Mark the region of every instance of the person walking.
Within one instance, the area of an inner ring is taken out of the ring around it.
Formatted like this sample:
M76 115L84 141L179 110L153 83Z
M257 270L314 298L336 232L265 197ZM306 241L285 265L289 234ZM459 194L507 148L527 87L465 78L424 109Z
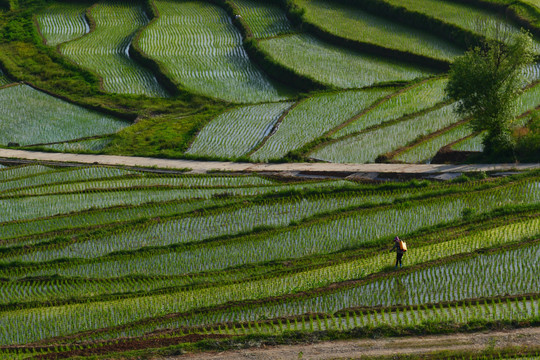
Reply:
M398 263L401 269L402 265L402 258L406 250L407 252L405 243L401 241L397 235L394 240L394 245L390 251L391 252L395 250L396 252L396 261L395 268L398 269Z

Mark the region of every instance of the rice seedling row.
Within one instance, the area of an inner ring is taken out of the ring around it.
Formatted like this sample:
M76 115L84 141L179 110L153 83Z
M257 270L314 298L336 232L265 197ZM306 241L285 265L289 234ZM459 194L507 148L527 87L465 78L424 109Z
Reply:
M11 180L7 180L7 179L0 183L0 193L12 192L17 189L29 188L56 183L64 183L73 182L122 177L136 174L136 172L118 168L106 167L85 167L83 168L78 168L61 171L56 171L43 174L39 173L28 177Z
M112 140L110 137L100 137L102 138L91 139L72 142L66 142L54 144L42 145L43 148L57 151L62 152L100 152L106 148L110 144Z
M362 131L370 127L375 126L390 121L395 120L407 115L416 113L423 110L428 109L444 101L444 89L447 82L446 78L429 80L400 93L383 102L347 126L337 131L330 136L333 138L339 138L351 134Z
M134 205L126 205L109 208L95 209L90 211L74 212L68 214L17 222L2 223L0 227L0 239L6 240L5 244L22 243L30 244L40 240L27 237L33 235L74 228L79 228L146 218L151 218L184 213L213 206L223 206L234 202L238 202L246 199L232 197L231 199L225 198L221 199L213 198L206 200L177 200L161 202L145 203L138 206ZM348 193L352 195L365 194L372 194L377 188L361 186L357 187L350 184ZM422 187L404 189L404 194L419 194L424 191ZM453 186L443 186L445 190L460 189ZM230 178L231 181L248 180L244 177L240 179ZM391 192L383 194L378 191L379 196L390 196ZM474 190L476 185L471 184L469 190ZM299 197L290 201L302 201ZM212 181L225 180L217 177ZM391 196L398 196L397 190ZM209 180L199 176L200 180ZM337 183L338 188L342 183ZM435 192L439 187L434 187ZM341 196L336 192L336 196ZM231 185L236 184L232 181Z
M452 149L458 151L483 151L484 147L483 142L484 133L465 138L461 141L458 142L451 146Z
M331 316L324 314L318 314L286 319L277 319L273 321L240 323L231 325L222 324L210 329L201 328L185 329L182 333L191 333L208 334L212 333L241 335L258 334L281 334L287 331L314 331L337 330L343 331L363 327L396 326L411 326L424 324L429 321L438 323L447 322L459 324L465 324L476 320L491 321L523 321L536 319L540 314L540 300L531 296L523 296L515 300L503 300L491 299L487 301L475 301L465 304L452 304L444 306L436 304L418 308L411 307L407 309L346 312L337 316Z
M86 20L85 15L87 8L91 4L55 3L50 6L36 16L41 34L48 45L53 46L72 40L82 36L90 31L90 27Z
M389 152L395 150L408 144L420 136L424 136L442 129L451 125L460 120L454 112L454 105L447 105L441 108L416 117L370 131L332 143L317 150L309 156L313 158L326 161L342 163L366 163L375 162L378 156Z
M45 174L56 171L53 168L41 165L29 165L25 166L17 166L5 167L0 170L0 181L4 182L7 181L22 178L34 176L40 174Z
M412 11L425 14L442 22L452 24L472 32L491 38L497 36L497 31L501 31L511 33L516 33L520 31L520 27L510 22L494 11L467 4L448 1L426 0L384 0L395 6L404 7ZM540 52L540 42L535 39L535 46L538 52Z
M536 108L540 105L540 83L526 89L520 96L518 100L518 105L515 111L514 116L518 116L526 112Z
M390 90L360 90L358 91L348 91L336 93L318 95L311 97L300 103L286 115L273 135L271 135L263 146L251 155L251 159L260 160L278 159L284 156L289 152L315 139L359 113L378 99L389 94Z
M0 230L0 236L5 246L18 245L28 245L41 242L48 236L53 236L60 231L68 231L72 229L81 229L95 227L99 225L111 224L163 216L178 215L215 206L225 205L241 200L213 199L207 200L186 200L144 203L140 205L123 205L100 209L95 209L79 212L72 212L67 214L24 221L1 223Z
M293 28L284 11L279 7L270 3L262 3L250 0L232 0L233 4L237 7L242 17L246 22L255 38L267 38L292 32Z
M246 106L231 110L220 115L203 128L203 130L199 133L191 146L186 153L195 155L234 158L246 155L258 145L270 132L284 112L294 104L287 102Z
M25 145L63 141L85 137L113 133L128 126L127 122L74 105L36 90L26 85L19 85L0 89L0 101L3 105L0 109L0 116L3 120L0 126L0 144L7 145L10 141Z
M284 229L273 234L266 234L242 237L233 241L224 241L200 246L160 251L156 254L133 254L134 258L103 258L92 261L59 264L53 263L32 271L28 269L6 269L10 273L23 273L30 276L52 275L106 277L134 274L175 275L228 268L248 262L261 262L299 258L316 253L331 253L346 248L362 246L397 233L404 234L439 223L458 219L464 210L472 208L487 211L503 205L533 203L538 201L536 194L539 183L529 183L500 190L490 190L453 197L421 201L416 205L359 211L330 218L324 218L316 222ZM60 257L74 255L60 251L57 255L53 249L52 254ZM148 236L141 236L142 241L147 241ZM391 229L383 224L393 224ZM129 243L136 240L130 239L124 242ZM82 250L78 256L84 256ZM39 254L34 260L39 261Z
M123 205L139 205L144 203L188 199L208 199L216 197L250 196L294 190L340 187L349 183L345 181L326 181L315 183L304 183L278 186L248 187L243 187L226 189L222 188L197 189L183 188L176 189L162 188L135 189L131 190L125 189L89 190L85 192L54 195L32 196L28 197L0 199L0 222L26 220L34 218L51 216L70 212L87 210L93 208L102 208Z
M456 262L451 262L398 276L389 276L381 280L320 295L312 296L286 301L276 301L261 305L247 306L230 311L225 316L224 311L197 314L189 320L182 323L186 326L196 326L222 322L254 321L265 317L273 318L302 315L309 312L332 314L350 308L399 306L404 304L417 305L459 301L469 299L536 293L538 286L534 270L539 245L530 247L493 254L479 256ZM510 262L494 263L499 260L506 260ZM480 269L480 273L473 272ZM492 275L488 270L493 270Z
M260 40L259 45L266 52L270 58L297 73L314 79L330 86L342 88L358 88L389 81L407 81L433 75L431 70L420 68L402 63L390 61L338 47L321 41L308 34L292 34L268 39Z
M296 4L306 11L304 15L307 21L334 35L347 39L364 43L370 43L385 48L412 53L428 57L450 61L455 57L462 54L463 50L448 42L427 32L394 22L383 17L366 12L356 6L320 0L315 1L295 0Z
M336 281L365 276L374 266L367 267L366 258L355 262L340 264L313 271L304 272L285 277L229 285L222 288L199 289L189 292L143 297L118 301L82 304L37 309L11 311L4 314L4 323L9 326L0 329L0 344L23 343L76 332L123 324L140 319L175 312L181 312L200 307L215 305L232 300L240 301L251 298L261 298L283 294L320 286ZM471 235L457 240L423 247L421 251L410 256L410 263L419 263L439 258L441 254L450 255L520 240L520 239L538 235L539 220L535 219L527 222L505 226ZM380 269L382 264L375 267Z
M206 239L251 231L255 228L264 226L273 227L282 227L320 213L333 212L365 204L390 203L395 199L408 197L408 192L393 194L379 194L375 195L365 194L356 195L352 194L296 199L284 201L267 201L250 206L240 205L232 209L219 209L214 213L207 215L189 216L178 219L162 219L134 227L122 228L114 233L103 236L93 236L89 239L81 239L75 243L71 242L65 246L56 246L50 249L21 249L11 254L3 253L0 257L2 262L13 261L48 261L64 257L89 258L102 256L115 251L127 251L149 246L164 246L172 244L191 243L199 242Z
M453 128L445 132L427 140L399 154L392 159L408 163L429 163L441 148L447 145L471 135L472 135L472 130L469 123L464 123Z
M155 329L174 328L185 326L207 325L216 323L246 321L253 321L263 318L274 318L298 315L318 310L327 310L331 313L342 309L337 304L353 305L357 303L361 305L362 298L340 298L338 294L343 293L345 297L348 291L354 292L354 288L348 286L342 290L334 288L320 294L315 291L312 295L302 295L291 300L276 298L263 299L258 303L249 303L229 306L218 310L207 309L200 312L195 312L188 316L173 317L166 319L156 318L154 322L139 326L133 323L132 330L125 335L136 336ZM419 264L466 252L472 252L477 250L519 241L520 237L531 238L538 237L538 221L535 219L477 232L453 240L417 248L415 251L407 254L407 266ZM325 284L322 279L328 280L328 284L334 281L345 281L351 279L358 279L381 271L391 264L395 256L384 253L364 258L358 259L342 264L318 269L310 270L286 276L290 278L296 278L299 285L293 288L296 293L306 290L304 281L316 281L311 284L311 289L324 288ZM310 276L318 272L322 277L316 280ZM534 226L535 230L527 229L530 225ZM518 230L518 234L512 234L513 230ZM398 291L395 297L399 298L400 294ZM266 281L274 281L273 278Z
M212 97L235 102L254 102L282 100L288 97L288 91L272 81L251 62L242 46L242 36L223 9L208 3L192 1L179 2L164 0L156 0L155 4L160 14L159 18L143 31L139 40L139 46L148 55L162 64L171 79L190 91Z
M120 1L112 1L110 2L101 2L91 8L91 16L95 19L96 28L85 36L73 41L62 44L60 48L63 55L69 58L78 64L98 74L103 79L103 86L106 91L114 93L145 95L155 97L168 97L167 91L158 82L155 75L132 60L129 55L129 49L133 38L139 29L148 24L149 20L141 5Z
M89 190L108 189L112 189L119 190L125 188L152 187L173 187L196 188L228 188L254 186L270 186L275 184L271 181L260 177L253 176L237 177L230 176L214 177L171 176L164 177L146 176L138 174L131 177L126 176L122 178L116 179L93 180L90 178L86 181L55 184L39 187L27 188L21 183L19 187L16 181L12 186L17 186L16 189L1 195L5 197L18 196L28 196L75 192L81 192Z

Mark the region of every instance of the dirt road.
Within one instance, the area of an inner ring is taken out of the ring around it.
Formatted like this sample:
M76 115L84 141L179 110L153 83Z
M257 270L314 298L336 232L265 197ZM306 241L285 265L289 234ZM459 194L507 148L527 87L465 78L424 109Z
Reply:
M368 356L390 356L400 354L427 354L440 351L478 351L489 349L505 348L519 346L535 347L540 345L540 328L526 328L508 331L490 332L470 334L460 334L398 338L368 339L330 342L323 342L315 344L303 345L280 346L213 353L192 354L176 357L170 357L166 360L235 360L250 359L265 360L292 359L296 360L301 359L317 360L330 359L361 359Z
M504 164L452 165L430 164L345 164L323 163L297 163L275 164L262 164L180 160L122 156L55 153L37 152L6 149L0 149L0 158L30 160L48 162L117 165L136 167L153 167L163 169L190 169L196 173L204 173L214 171L243 172L298 172L316 174L346 173L371 174L381 173L386 174L390 173L395 174L452 174L467 172L525 170L540 169L540 163L532 164Z

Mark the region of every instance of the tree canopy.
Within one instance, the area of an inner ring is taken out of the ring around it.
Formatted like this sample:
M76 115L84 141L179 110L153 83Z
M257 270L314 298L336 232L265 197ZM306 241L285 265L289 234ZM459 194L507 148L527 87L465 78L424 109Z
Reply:
M525 69L533 63L535 54L532 37L529 33L523 31L519 33L511 34L500 31L494 38L485 40L482 44L471 49L462 56L457 58L451 67L449 74L449 81L446 88L446 93L449 98L457 101L456 111L460 117L471 117L471 125L474 131L478 132L487 131L483 141L485 152L491 154L508 151L512 148L513 142L510 125L516 114L517 101L526 82Z

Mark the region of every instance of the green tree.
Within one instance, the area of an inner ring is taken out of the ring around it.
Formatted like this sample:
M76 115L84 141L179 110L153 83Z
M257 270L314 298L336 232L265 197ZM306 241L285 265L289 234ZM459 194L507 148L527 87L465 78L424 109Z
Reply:
M513 148L513 142L510 124L515 115L518 98L526 81L524 69L532 64L534 60L534 50L533 41L529 33L523 31L516 34L509 34L500 28L493 38L486 40L480 45L471 49L454 61L449 72L449 81L445 89L447 97L457 101L456 112L460 117L470 117L473 131L488 131L483 139L484 151L489 154L507 152Z

